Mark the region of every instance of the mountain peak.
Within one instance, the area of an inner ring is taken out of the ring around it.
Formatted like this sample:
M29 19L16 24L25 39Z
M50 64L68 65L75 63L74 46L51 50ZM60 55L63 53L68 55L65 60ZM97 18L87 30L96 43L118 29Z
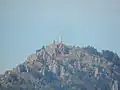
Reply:
M109 60L106 57L109 52L107 50L107 53L104 51L105 56L97 51L92 47L87 47L82 48L78 46L77 47L70 45L64 44L61 39L61 37L59 37L59 42L56 43L54 40L52 44L51 44L45 47L44 45L41 49L36 50L36 53L33 53L28 56L26 61L25 62L20 64L15 68L13 70L9 70L5 72L5 74L0 76L0 83L2 88L5 88L1 90L8 90L10 86L13 90L18 90L23 87L23 90L29 89L30 90L33 88L36 90L48 90L52 87L55 90L76 90L80 89L89 90L93 90L96 88L100 88L104 90L108 90L115 84L117 88L118 83L110 83L115 79L119 82L118 76L119 78L120 74L118 71L117 73L117 71L119 67L117 64L115 67L114 62L113 62ZM114 53L112 53L114 58L113 58L114 60L119 59L115 53L115 57L114 57ZM100 82L103 81L105 82Z

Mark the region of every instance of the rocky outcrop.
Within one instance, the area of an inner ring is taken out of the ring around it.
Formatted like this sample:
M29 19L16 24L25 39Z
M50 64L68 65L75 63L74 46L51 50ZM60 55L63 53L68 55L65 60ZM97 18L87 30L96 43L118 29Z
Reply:
M95 55L91 55L88 53L83 49L82 48L68 45L66 45L62 43L57 44L53 43L45 47L44 46L40 49L35 51L37 52L28 56L27 60L23 63L22 63L12 70L8 71L5 72L5 74L0 76L0 86L2 89L3 90L13 90L18 90L21 88L23 88L23 90L33 90L31 89L38 90L51 90L49 89L58 90L95 90L99 89L99 88L103 90L107 90L111 89L111 83L117 73L117 77L119 77L119 72L117 72L117 68L113 68L115 69L115 72L112 72L112 64L114 63L108 62L103 58ZM104 79L104 84L103 82Z

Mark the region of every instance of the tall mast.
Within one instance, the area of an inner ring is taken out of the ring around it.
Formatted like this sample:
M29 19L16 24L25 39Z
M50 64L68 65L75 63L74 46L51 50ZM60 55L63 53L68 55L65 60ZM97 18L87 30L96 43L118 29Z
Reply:
M62 37L60 35L59 37L59 43L63 42L62 41Z

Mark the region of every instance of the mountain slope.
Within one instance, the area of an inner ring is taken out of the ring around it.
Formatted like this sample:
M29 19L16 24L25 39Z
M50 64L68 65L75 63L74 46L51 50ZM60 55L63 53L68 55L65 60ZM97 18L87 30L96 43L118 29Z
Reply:
M118 83L114 85L118 85L120 78L119 79L120 74L118 71L118 66L113 64L115 63L114 62L109 60L102 55L98 52L97 51L91 52L89 51L92 50L87 48L83 48L62 44L64 43L56 43L58 44L53 43L45 47L44 46L40 49L35 51L37 52L30 55L29 55L26 61L18 66L12 70L6 71L3 76L2 74L0 77L0 88L3 90L20 90L18 89L25 90L73 90L95 90L95 88L100 88L103 90L110 90L114 84L113 80L114 81L118 81Z

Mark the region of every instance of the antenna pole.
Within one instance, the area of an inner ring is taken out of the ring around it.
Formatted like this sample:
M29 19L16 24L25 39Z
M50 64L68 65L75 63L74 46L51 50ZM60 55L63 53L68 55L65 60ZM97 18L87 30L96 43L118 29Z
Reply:
M62 41L62 37L60 35L59 37L59 43L63 42Z

